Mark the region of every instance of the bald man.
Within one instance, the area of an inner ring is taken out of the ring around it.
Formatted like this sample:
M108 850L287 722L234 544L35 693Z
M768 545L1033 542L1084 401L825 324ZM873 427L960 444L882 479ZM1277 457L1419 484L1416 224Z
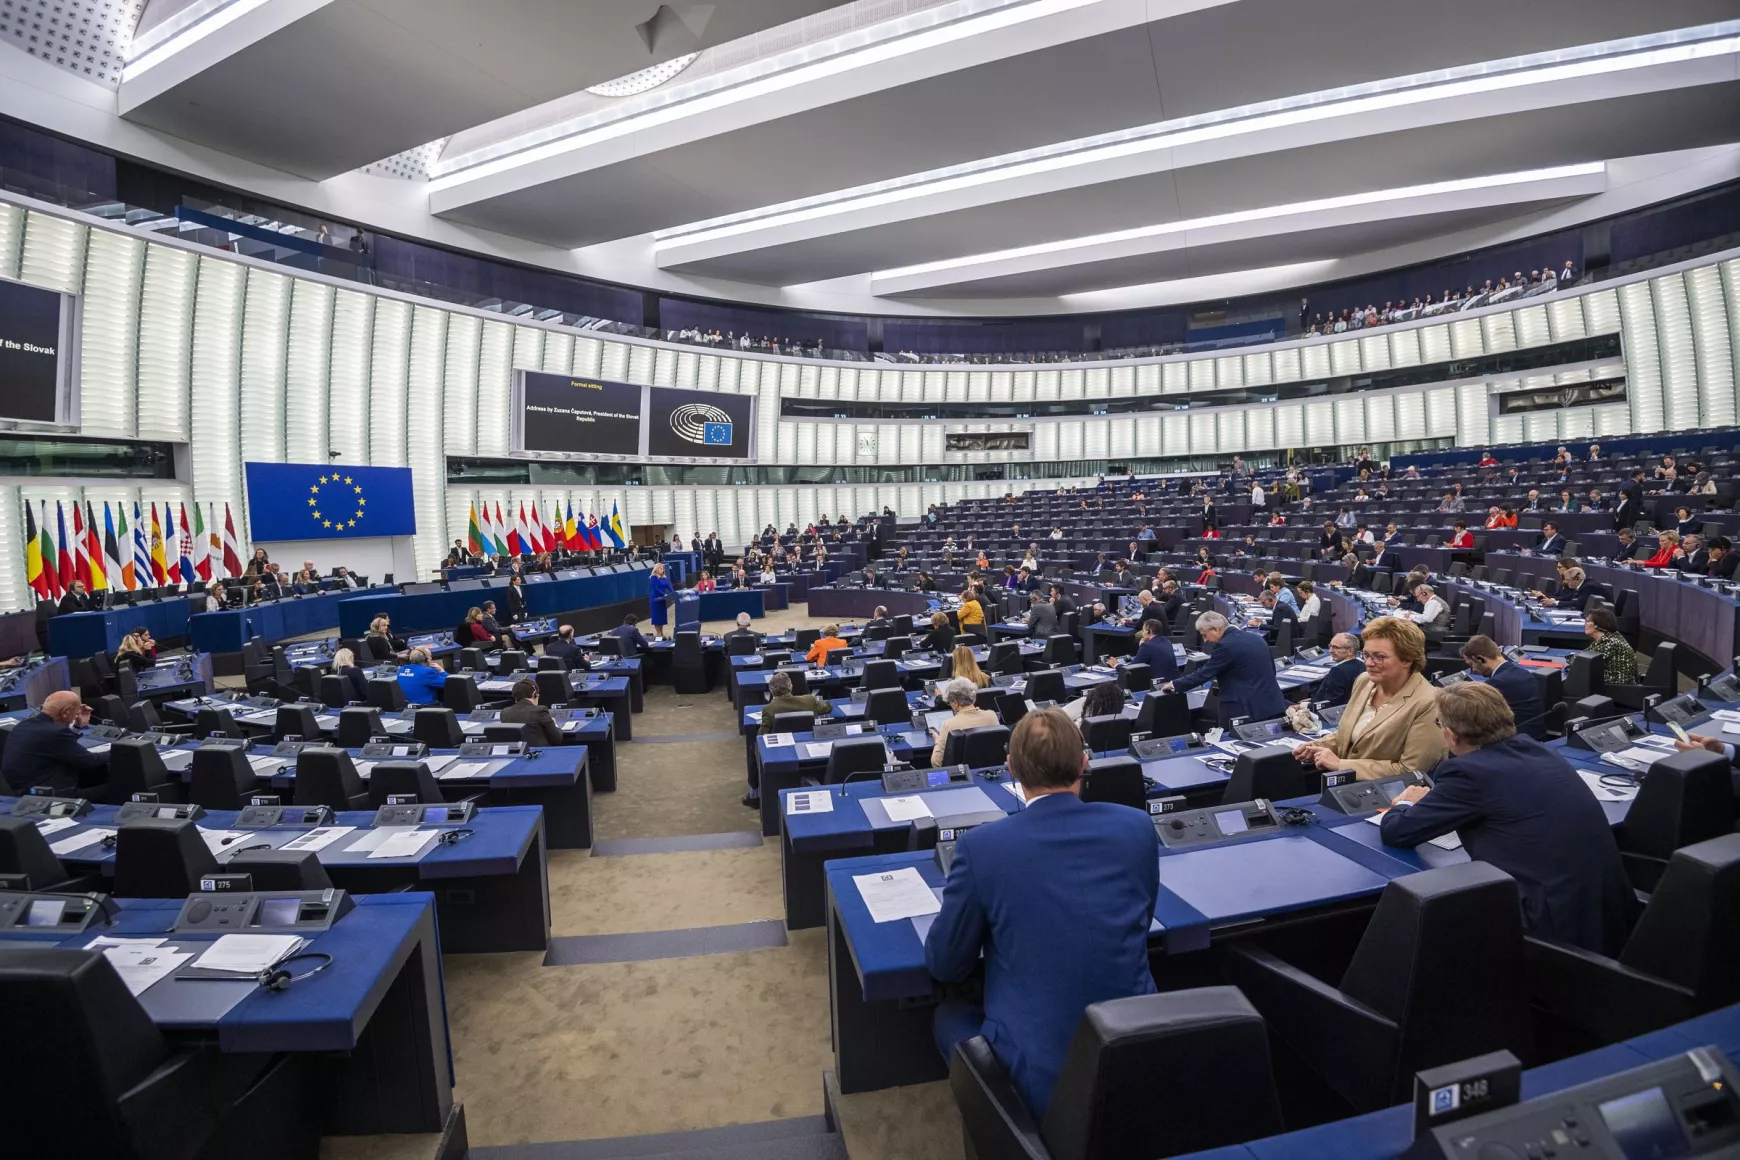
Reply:
M35 714L16 725L7 740L0 773L11 793L21 795L33 786L47 786L58 796L77 796L87 787L101 787L107 780L107 757L80 746L74 726L88 725L91 711L75 692L61 691L50 694Z

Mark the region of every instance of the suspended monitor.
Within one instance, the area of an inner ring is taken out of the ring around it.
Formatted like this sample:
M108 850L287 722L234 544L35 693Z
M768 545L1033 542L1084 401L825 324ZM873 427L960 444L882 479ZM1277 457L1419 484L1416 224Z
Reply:
M755 450L755 396L729 393L661 388L648 388L645 454L656 457L749 459Z
M0 419L46 424L72 424L77 408L70 394L72 377L71 339L75 299L58 292L0 279Z
M584 454L634 455L640 452L643 387L566 375L521 371L517 376L519 395L517 445L520 450Z

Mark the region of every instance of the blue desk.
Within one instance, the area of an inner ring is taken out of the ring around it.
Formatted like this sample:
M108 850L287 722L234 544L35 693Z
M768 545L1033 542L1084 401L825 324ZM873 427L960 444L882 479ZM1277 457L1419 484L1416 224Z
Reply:
M697 593L691 590L679 594L675 610L675 628L698 627L703 621L735 621L738 614L746 612L753 618L762 618L765 614L763 591L751 588Z
M49 651L52 655L81 658L100 652L113 656L125 636L139 627L148 628L159 642L188 637L192 601L185 596L121 608L56 616L48 621Z
M200 651L219 652L238 652L251 636L259 636L268 644L312 633L335 630L339 623L339 608L342 601L375 593L386 595L397 594L396 586L377 586L366 589L347 589L293 596L236 609L193 614L189 619L192 646Z
M139 1003L167 1036L188 1043L214 1043L227 1053L320 1052L315 1062L323 1104L305 1110L326 1135L441 1132L452 1105L453 1075L433 898L424 892L357 896L357 907L328 930L310 937L309 951L332 955L332 966L280 993L261 989L253 980L189 983L166 977L140 994ZM114 926L69 937L49 931L6 930L0 938L53 942L70 949L82 949L97 933L134 937L166 936L183 902L179 900L117 900L121 912ZM170 935L169 944L196 951L213 941L212 936Z
M410 595L384 588L341 599L338 622L341 636L362 637L375 616L389 614L397 632L444 631L460 623L469 608L479 603L477 590L447 591ZM637 564L622 572L545 581L524 584L528 617L554 616L562 613L647 599L649 569Z
M40 659L34 663L0 672L0 709L37 708L50 693L70 688L68 659L63 656Z

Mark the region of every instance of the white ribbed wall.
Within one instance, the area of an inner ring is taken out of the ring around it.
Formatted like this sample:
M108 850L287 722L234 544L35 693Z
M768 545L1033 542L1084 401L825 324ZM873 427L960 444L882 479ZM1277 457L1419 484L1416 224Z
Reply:
M0 202L0 276L81 294L81 426L88 435L187 442L193 469L188 483L79 489L59 480L0 487L0 539L19 545L23 500L51 499L169 500L231 506L246 541L241 464L251 460L323 462L330 452L347 461L413 467L418 508L418 567L432 569L476 502L499 503L510 519L520 506L607 513L616 503L629 523L672 523L684 535L714 531L736 544L764 525L987 495L1054 482L725 487L446 488L443 457L508 454L511 372L524 368L757 396L761 464L865 466L1196 455L1447 437L1461 444L1578 438L1733 424L1740 409L1740 260L1719 260L1451 320L1222 354L1058 367L978 369L847 364L725 354L566 331L371 291L197 250L64 211ZM1465 358L1617 331L1623 339L1624 362L1552 375L1247 406L1034 421L932 422L780 421L779 398L972 402L1163 396L1182 405L1193 394L1236 386L1261 386ZM1629 378L1629 403L1492 419L1491 391L1565 384L1620 373ZM1033 453L944 454L945 431L1033 430ZM0 551L0 608L24 603L21 551Z

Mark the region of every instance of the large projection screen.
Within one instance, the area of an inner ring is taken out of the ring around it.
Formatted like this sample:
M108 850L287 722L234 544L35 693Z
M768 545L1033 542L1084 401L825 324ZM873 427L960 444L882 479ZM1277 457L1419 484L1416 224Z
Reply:
M70 426L76 423L77 410L71 387L75 362L72 339L75 301L69 295L0 278L0 419L29 423Z
M520 369L515 373L512 425L513 451L534 456L608 457L687 461L702 459L752 460L756 453L756 396L637 385Z

